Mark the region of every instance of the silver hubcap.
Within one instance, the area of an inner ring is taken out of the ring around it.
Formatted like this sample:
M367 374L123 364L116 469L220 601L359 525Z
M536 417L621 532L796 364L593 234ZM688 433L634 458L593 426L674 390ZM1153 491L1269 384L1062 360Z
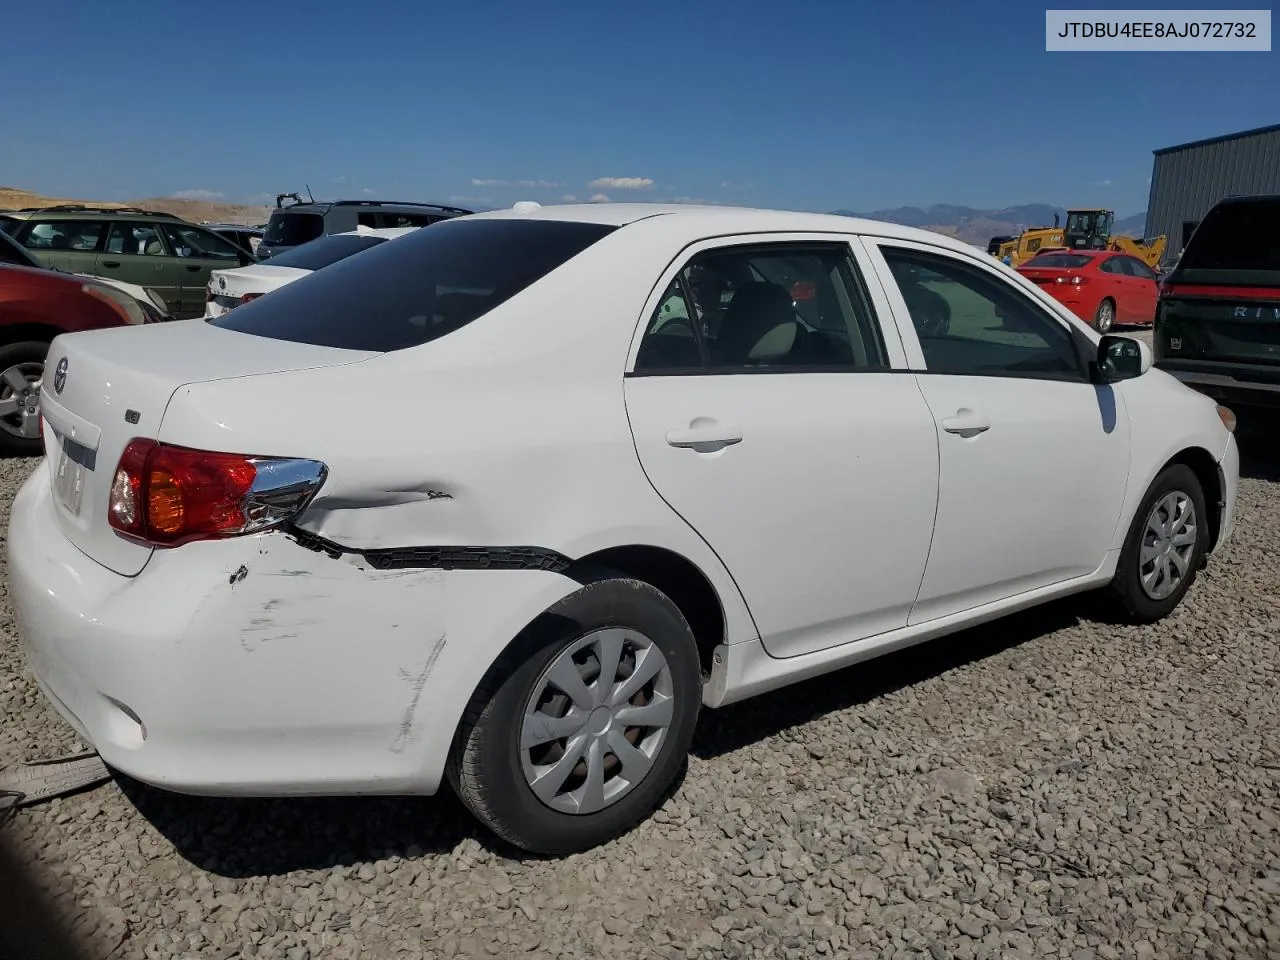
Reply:
M42 383L43 363L31 362L11 366L0 373L0 428L10 435L27 439L39 438L40 433L38 400Z
M611 628L591 632L562 651L540 677L526 706L519 733L522 768L528 785L541 802L559 812L578 815L596 813L620 800L639 784L651 768L666 739L674 712L672 671L660 649L646 637L631 629Z
M1171 491L1163 496L1154 506L1148 518L1141 548L1139 571L1143 591L1153 600L1162 600L1171 595L1188 574L1197 536L1195 509L1190 498L1182 491Z
M1114 312L1112 305L1108 302L1104 302L1100 307L1098 318L1098 328L1104 331L1111 328Z

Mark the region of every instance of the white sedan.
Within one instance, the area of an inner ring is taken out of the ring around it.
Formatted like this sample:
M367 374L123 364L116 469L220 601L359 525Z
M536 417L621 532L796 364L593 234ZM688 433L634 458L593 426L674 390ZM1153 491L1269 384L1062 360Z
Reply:
M207 284L205 318L209 319L219 317L234 308L306 276L310 273L373 247L390 239L401 237L420 228L372 228L362 227L357 230L325 236L291 249L268 260L242 267L212 270Z
M717 707L1065 595L1102 587L1133 621L1154 622L1172 611L1232 527L1239 469L1231 413L1154 368L1145 344L1093 332L1037 287L968 245L920 230L834 215L631 204L519 208L453 219L327 268L217 319L63 335L52 344L43 409L47 456L13 502L8 544L11 591L32 669L52 703L111 766L152 785L201 795L432 794L448 781L478 819L528 850L562 854L613 839L651 811L682 766L700 707Z

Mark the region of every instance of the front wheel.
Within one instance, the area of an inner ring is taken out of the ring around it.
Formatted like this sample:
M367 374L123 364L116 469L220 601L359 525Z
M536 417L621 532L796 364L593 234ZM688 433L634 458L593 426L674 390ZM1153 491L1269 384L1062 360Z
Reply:
M1113 301L1109 299L1104 299L1100 304L1095 315L1094 325L1096 330L1101 333L1107 333L1113 326L1115 319L1115 305Z
M1194 472L1185 465L1175 463L1157 476L1135 514L1110 587L1112 595L1128 619L1138 623L1153 623L1171 613L1193 583L1202 558L1209 545L1208 517L1202 487Z
M619 575L592 581L556 605L525 631L489 671L476 692L457 733L448 768L449 783L470 811L495 833L520 848L538 854L563 855L588 849L620 836L655 809L685 763L701 701L701 674L695 639L684 617L670 599L651 585Z
M44 363L49 347L48 342L28 341L8 344L0 348L0 455L17 456L38 456L42 451L38 402L43 380Z

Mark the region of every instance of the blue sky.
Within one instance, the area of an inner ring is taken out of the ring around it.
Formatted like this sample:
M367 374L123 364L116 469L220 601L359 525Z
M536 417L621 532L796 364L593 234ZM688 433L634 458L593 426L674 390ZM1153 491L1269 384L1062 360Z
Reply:
M229 4L68 0L8 5L5 53L0 60L0 120L6 133L0 156L0 183L46 194L104 199L204 193L238 203L309 186L317 197L365 196L498 206L520 199L693 199L817 210L951 203L984 207L1033 202L1112 206L1121 217L1145 209L1153 148L1280 121L1280 53L1094 54L1044 52L1044 6L1030 3L862 2L763 3L758 0L643 3L338 2Z

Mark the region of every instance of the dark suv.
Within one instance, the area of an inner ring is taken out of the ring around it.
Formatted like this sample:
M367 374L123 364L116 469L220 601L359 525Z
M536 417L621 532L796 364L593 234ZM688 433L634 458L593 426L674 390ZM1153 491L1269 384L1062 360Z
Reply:
M276 199L277 209L272 212L256 252L257 256L264 259L323 236L354 231L360 226L375 228L423 227L445 219L471 214L474 210L424 203L370 200L304 201L296 194L281 194Z
M1155 364L1199 391L1231 406L1280 408L1280 195L1231 198L1220 202L1201 220L1175 267L1162 281L1154 328L1153 347Z

